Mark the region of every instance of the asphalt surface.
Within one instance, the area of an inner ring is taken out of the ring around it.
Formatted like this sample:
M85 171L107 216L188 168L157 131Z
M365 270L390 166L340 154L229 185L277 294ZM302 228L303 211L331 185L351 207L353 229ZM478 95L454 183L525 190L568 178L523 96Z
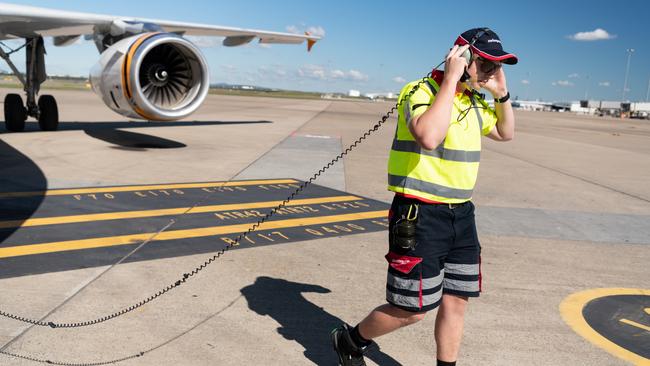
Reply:
M36 122L29 122L25 133L0 133L0 311L46 322L69 323L89 321L129 307L177 281L228 244L374 125L392 105L381 102L209 96L203 107L187 121L168 123L132 122L110 112L91 92L55 91L61 113L61 130L40 133ZM459 365L603 365L647 364L650 341L650 122L517 110L517 134L511 143L484 140L480 175L474 198L483 253L483 295L470 301ZM105 362L142 354L119 365L334 365L336 361L328 339L330 330L342 322L355 324L384 299L387 243L385 213L392 196L385 184L386 160L396 123L393 118L332 167L284 211L180 286L136 310L97 325L72 329L36 327L0 316L0 349L4 352L63 363ZM369 365L432 365L435 359L432 313L424 321L378 339L379 348L370 352ZM0 354L1 365L31 365L35 362Z

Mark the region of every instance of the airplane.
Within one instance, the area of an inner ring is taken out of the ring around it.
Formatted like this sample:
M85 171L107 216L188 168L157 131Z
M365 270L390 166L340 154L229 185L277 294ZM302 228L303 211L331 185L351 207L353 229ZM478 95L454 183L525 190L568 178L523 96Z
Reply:
M26 43L17 49L7 52L0 47L0 54L24 88L26 99L25 105L20 94L11 93L6 95L4 101L5 124L8 131L23 131L27 117L33 117L38 120L40 128L45 131L57 130L59 121L58 108L55 98L50 95L42 95L36 100L41 85L46 79L44 37L53 37L53 46L67 46L82 38L94 41L100 55L99 60L90 70L90 81L93 90L111 110L130 118L154 121L175 121L186 117L198 109L205 99L209 89L209 73L206 60L198 48L183 36L224 36L223 45L229 47L245 45L257 38L261 44L300 44L306 41L308 52L320 38L305 32L305 35L172 21L95 14L0 3L0 45L2 40L24 39ZM10 58L11 54L23 48L26 53L26 71L23 77Z

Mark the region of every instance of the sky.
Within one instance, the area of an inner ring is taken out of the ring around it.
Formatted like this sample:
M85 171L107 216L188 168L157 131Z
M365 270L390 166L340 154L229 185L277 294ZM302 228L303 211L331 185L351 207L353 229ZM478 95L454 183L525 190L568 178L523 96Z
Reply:
M650 44L646 24L650 10L650 2L644 1L481 1L393 1L373 0L347 1L249 0L231 1L199 0L175 1L167 0L149 1L25 0L18 4L85 12L182 21L284 32L301 32L308 30L323 37L308 54L305 45L260 45L256 43L240 47L222 47L219 38L193 38L209 62L212 83L249 84L267 87L307 91L346 92L352 89L365 93L398 92L406 82L420 78L441 62L458 35L469 28L489 27L499 35L505 50L519 56L519 64L504 66L511 95L520 99L552 101L593 100L622 100L626 69L628 77L625 99L645 102L650 84ZM46 40L48 74L85 76L99 58L93 42L85 41L66 47L55 47ZM0 62L0 70L9 69Z

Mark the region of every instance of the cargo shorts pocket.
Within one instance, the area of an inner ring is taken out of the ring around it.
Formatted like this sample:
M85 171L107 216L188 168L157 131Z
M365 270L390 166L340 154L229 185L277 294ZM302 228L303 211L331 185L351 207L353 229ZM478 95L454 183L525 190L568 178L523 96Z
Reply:
M386 298L389 303L404 310L415 312L425 312L434 309L439 305L442 298L443 290L443 280L446 273L437 266L437 261L433 261L429 258L401 255L390 251L386 257L389 264L387 276L386 294Z
M421 309L423 305L422 294L422 271L421 264L424 258L402 255L393 252L389 252L385 257L389 265L387 276L386 293L386 300L390 303L406 310L417 311Z

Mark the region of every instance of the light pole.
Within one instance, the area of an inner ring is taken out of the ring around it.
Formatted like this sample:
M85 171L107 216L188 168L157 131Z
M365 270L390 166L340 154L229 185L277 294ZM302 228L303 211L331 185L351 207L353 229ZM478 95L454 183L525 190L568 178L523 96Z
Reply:
M630 62L632 54L634 51L634 49L627 49L626 51L628 54L626 69L625 74L624 84L622 96L622 100L620 101L624 102L626 99L625 100L627 89L627 85L628 77Z
M646 97L645 101L647 102L649 101L650 93L650 77L648 81L648 86L647 90Z

